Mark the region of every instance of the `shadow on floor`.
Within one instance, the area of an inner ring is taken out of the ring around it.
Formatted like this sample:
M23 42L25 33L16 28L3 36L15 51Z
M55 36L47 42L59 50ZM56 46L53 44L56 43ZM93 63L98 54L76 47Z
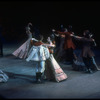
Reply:
M8 76L10 79L23 79L33 83L34 81L35 83L35 76L29 75L18 74L10 72L5 72Z

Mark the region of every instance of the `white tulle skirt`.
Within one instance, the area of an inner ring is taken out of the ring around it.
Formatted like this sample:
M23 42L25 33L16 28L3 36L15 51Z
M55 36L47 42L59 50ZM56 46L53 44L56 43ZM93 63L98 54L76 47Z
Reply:
M29 51L31 45L30 42L31 38L29 38L26 42L22 44L19 48L12 53L13 55L19 58L25 59L26 58Z
M0 82L7 82L9 78L1 69L0 72Z

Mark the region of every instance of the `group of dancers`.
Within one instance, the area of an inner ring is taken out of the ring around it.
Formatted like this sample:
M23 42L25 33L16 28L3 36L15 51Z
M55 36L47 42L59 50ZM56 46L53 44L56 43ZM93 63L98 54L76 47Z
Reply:
M44 43L43 40L43 35L40 35L36 38L35 39L33 35L32 37L32 31L31 33L30 25L33 25L30 23L29 22L26 28L26 32L28 36L28 40L24 43L16 50L12 53L15 56L22 59L26 59L27 62L32 61L34 62L34 64L36 75L36 82L39 83L43 82L43 79L51 80L54 81L59 82L63 80L67 79L67 76L62 69L55 59L53 55L54 51L53 53L55 46L54 40L53 42L50 38L49 36L47 39L47 43Z
M69 61L72 65L76 60L77 62L77 58L74 52L73 52L75 48L75 44L73 42L73 38L77 40L78 41L82 41L82 50L81 55L83 62L85 66L85 72L89 73L93 73L95 71L100 70L96 63L94 58L94 54L91 48L91 46L96 46L95 40L92 37L92 35L90 31L89 30L85 30L83 33L83 37L78 36L74 35L74 32L72 32L72 26L69 26L67 30L67 28L63 28L59 31L52 29L53 34L47 37L47 41L45 44L43 41L44 38L43 35L38 35L38 37L36 38L34 37L34 33L31 32L31 30L30 26L32 26L32 23L28 23L28 24L26 28L26 33L28 36L28 38L26 42L22 44L19 48L12 53L15 56L21 59L26 59L27 62L32 61L34 62L34 64L36 75L36 82L38 83L42 83L44 80L45 79L58 82L65 80L68 78L67 74L64 72L60 66L57 61L60 61L62 60ZM56 40L59 36L60 38L60 42L59 42Z

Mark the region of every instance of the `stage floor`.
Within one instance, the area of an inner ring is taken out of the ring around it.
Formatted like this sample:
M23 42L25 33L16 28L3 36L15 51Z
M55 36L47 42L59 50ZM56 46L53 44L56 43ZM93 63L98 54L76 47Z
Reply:
M46 80L44 84L38 84L34 83L35 73L34 67L34 63L32 62L27 62L24 60L18 59L14 57L11 53L18 48L18 45L11 45L7 44L9 45L4 45L4 57L0 57L0 69L4 71L9 77L9 78L8 82L4 83L0 83L0 94L1 98L10 99L68 99L85 98L85 99L100 98L100 71L98 71L92 74L87 74L85 73L72 70L72 69L71 65L67 65L60 63L61 67L66 74L68 75L68 79L64 81L57 83L58 82L47 81ZM96 60L98 65L100 66L100 54L99 50L95 50L96 56Z

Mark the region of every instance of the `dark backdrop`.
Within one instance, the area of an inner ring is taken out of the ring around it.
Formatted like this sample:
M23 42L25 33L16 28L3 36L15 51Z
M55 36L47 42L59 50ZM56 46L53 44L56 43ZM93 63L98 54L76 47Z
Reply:
M100 13L100 1L76 1L72 0L74 1L0 1L0 24L2 25L3 31L2 33L6 41L8 42L24 40L27 38L25 32L25 26L26 26L28 22L32 22L33 26L39 29L40 33L44 35L45 37L49 35L51 31L52 28L59 29L60 25L63 24L65 28L66 27L69 25L72 25L73 27L73 31L74 31L76 35L78 35L82 36L82 34L83 30L88 29L94 34L94 38L95 38L99 48L100 44L99 37L100 32L99 34Z

